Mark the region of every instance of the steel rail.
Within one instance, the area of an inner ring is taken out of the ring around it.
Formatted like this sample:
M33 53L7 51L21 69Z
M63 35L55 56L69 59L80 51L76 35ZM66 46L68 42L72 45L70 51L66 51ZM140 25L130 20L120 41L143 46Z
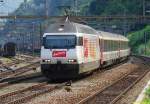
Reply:
M11 66L19 64L25 62L29 62L27 61L33 60L33 58L22 60L15 58L11 59L13 62L12 62L4 64L2 63L1 62L0 67L2 67L6 69L10 69L5 71L0 72L0 75L11 71L13 70L9 67Z
M43 83L31 86L27 88L23 89L13 92L0 96L0 104L19 104L27 102L31 99L43 94L45 94L45 93L53 91L57 89L61 88L67 84L65 83L64 83L56 85L50 85L44 82ZM18 95L23 94L20 96ZM17 95L17 99L16 97Z
M133 76L133 80L131 79L129 79L133 82L132 83L128 83L128 80L126 79L125 81L125 78L130 78L132 75L131 73L127 75L124 76L110 85L109 85L93 94L81 100L78 104L89 104L96 103L97 100L99 103L100 104L99 100L100 101L104 102L102 104L106 103L107 101L107 104L113 104L117 101L131 88L143 78L147 73L148 72L150 71L148 70L142 70L142 71L137 78ZM116 95L114 95L118 92L113 92L114 89L115 91L115 85L117 86L118 83L123 83L120 81L123 81L124 79L124 83L126 80L128 85L124 90L124 86L122 86L120 93L119 93ZM111 93L115 93L111 95L112 94L106 94L109 92ZM134 72L132 72L133 74L134 76ZM105 93L106 91L107 93ZM143 75L140 75L141 74ZM135 78L137 79L134 79Z
M39 74L29 75L31 74L23 76L15 77L12 79L8 81L3 81L5 82L0 83L0 88L6 87L16 83L18 83L22 81L30 80L36 78L43 77L41 73L37 73Z
M20 70L17 72L8 76L1 79L0 78L0 82L2 82L6 80L12 78L10 79L17 77L18 77L23 74L32 70L34 69L32 68L26 68L28 69L24 69ZM39 65L35 66L33 67L38 67Z
M25 71L29 71L29 68L31 71L32 67L36 67L40 65L40 61L36 61L38 62L34 62L28 65L24 66L12 71L13 70L11 70L4 72L0 73L0 78L2 79L6 78L10 76L13 77L11 76L15 76L19 74L20 74Z
M136 85L147 73L148 72L150 71L145 71L143 75L142 75L132 84L125 90L118 96L111 102L110 103L110 104L114 104L115 103L125 95L130 89L134 87L134 85Z

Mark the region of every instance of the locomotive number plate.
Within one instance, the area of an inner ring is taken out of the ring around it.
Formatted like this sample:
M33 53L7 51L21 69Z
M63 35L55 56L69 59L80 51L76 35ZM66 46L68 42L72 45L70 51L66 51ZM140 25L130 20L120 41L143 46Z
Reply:
M66 51L53 51L52 56L53 57L66 57Z

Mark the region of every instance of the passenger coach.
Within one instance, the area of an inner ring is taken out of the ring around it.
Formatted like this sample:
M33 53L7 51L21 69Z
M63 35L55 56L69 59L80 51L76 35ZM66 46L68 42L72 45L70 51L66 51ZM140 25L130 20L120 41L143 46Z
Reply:
M114 63L116 63L124 60L129 56L130 52L130 47L129 49L128 44L129 40L123 36L118 34L108 33L110 32L99 31L100 39L100 45L98 45L102 48L100 49L101 55L100 53L101 66L105 66L110 65Z

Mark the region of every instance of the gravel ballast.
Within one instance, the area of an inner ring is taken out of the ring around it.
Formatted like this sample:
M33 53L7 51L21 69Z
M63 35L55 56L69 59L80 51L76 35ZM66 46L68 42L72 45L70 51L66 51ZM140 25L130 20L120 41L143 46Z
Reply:
M93 74L93 75L79 81L73 83L71 87L70 88L70 92L67 92L65 87L59 90L55 91L54 92L45 94L34 99L27 103L30 104L74 104L78 102L84 98L101 89L117 80L123 76L135 70L140 67L140 66L131 63L127 63L115 68L114 68L110 70L106 70L105 72Z

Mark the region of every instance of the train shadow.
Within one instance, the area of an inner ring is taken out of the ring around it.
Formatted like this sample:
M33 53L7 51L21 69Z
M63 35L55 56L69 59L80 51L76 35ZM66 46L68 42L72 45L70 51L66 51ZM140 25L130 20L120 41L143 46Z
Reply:
M52 84L65 83L66 83L67 86L70 86L71 84L71 83L79 81L82 79L82 80L90 76L91 75L93 74L91 73L89 74L85 74L79 75L79 76L75 78L61 79L47 79L47 83Z

